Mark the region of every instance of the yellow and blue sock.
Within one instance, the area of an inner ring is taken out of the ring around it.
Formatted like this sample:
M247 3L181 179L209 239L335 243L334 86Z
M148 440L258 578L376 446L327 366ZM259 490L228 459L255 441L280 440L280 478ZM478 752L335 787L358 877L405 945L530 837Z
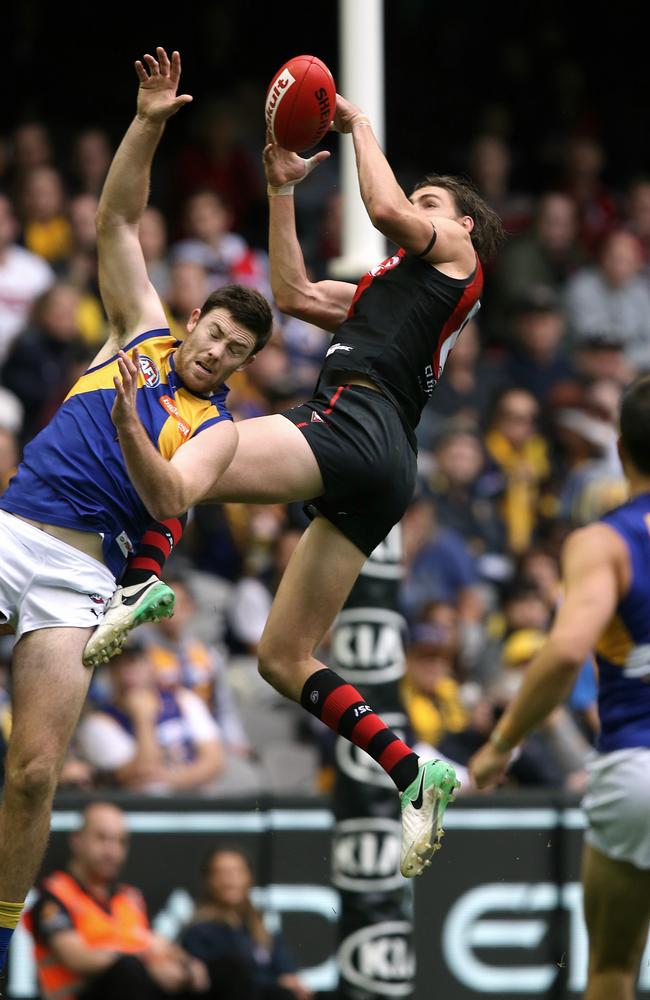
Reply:
M20 919L24 904L24 902L15 903L0 901L0 971L4 968L8 950L12 935Z

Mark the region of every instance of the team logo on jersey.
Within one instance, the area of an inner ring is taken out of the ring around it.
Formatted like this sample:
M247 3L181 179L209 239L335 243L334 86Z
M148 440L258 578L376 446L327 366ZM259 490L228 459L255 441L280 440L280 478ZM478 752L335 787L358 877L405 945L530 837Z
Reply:
M139 364L144 380L146 386L150 388L156 388L160 383L160 373L155 363L147 355L139 355Z
M369 273L374 277L380 276L397 266L401 262L402 258L400 255L393 255L371 269Z
M186 440L191 435L191 427L182 417L174 400L169 395L162 395L159 400L161 406L165 409L168 414L176 419L177 425L182 437Z

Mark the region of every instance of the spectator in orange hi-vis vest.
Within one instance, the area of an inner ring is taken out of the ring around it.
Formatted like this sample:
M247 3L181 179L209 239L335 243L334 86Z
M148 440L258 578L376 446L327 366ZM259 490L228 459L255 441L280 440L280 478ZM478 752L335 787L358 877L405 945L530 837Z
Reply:
M38 900L24 918L35 940L39 990L43 1000L144 1000L157 1000L164 997L217 997L211 990L206 965L151 930L143 897L137 888L116 881L128 854L129 839L125 816L120 808L112 804L97 802L85 807L81 828L70 837L70 860L66 869L52 872L40 881Z

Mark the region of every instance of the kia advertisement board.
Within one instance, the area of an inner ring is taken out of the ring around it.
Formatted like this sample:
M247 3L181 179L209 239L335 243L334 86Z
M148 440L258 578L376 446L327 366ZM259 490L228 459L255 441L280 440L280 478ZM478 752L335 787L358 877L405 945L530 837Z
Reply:
M360 996L401 997L417 963L415 1000L474 1000L491 997L579 1000L585 984L587 941L581 910L579 867L583 817L575 799L541 793L502 794L460 797L446 815L448 833L431 869L421 878L404 884L414 887L414 955L407 943L412 919L382 912L381 903L397 885L393 820L376 818L362 829L356 822L342 821L334 842L335 820L328 801L319 799L222 802L111 797L125 808L133 839L124 878L143 889L155 927L173 937L192 915L192 897L198 888L200 861L214 845L236 844L246 850L255 866L257 902L265 909L270 927L282 927L311 987L329 997L336 995L340 967ZM53 830L44 871L62 866L67 855L66 839L79 823L81 800L59 798L53 817ZM20 927L10 957L9 997L35 997L33 957L28 933ZM339 950L342 891L352 898L360 887L367 902L376 891L372 925L350 933ZM650 1000L650 947L642 959L638 997Z

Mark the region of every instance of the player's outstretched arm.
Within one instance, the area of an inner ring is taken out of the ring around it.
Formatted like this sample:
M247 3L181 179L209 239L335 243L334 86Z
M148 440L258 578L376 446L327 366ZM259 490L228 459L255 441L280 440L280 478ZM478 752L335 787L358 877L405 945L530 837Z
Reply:
M524 680L515 697L500 719L489 741L470 760L470 773L479 789L488 786L502 777L509 763L512 749L567 698L584 662L595 647L628 584L629 560L623 539L607 525L594 524L574 532L567 541L563 556L564 596L547 641L526 671Z
M271 284L274 298L279 310L334 333L346 317L354 296L355 285L339 281L311 282L307 273L301 248L297 236L293 193L295 187L321 162L330 156L327 151L321 151L309 159L305 159L269 141L264 149L263 160L268 183L269 207L269 253Z
M361 195L372 224L389 239L413 254L420 255L432 241L432 222L409 201L399 184L374 134L370 120L359 108L337 94L335 115L332 127L337 131L351 134L354 144ZM475 265L475 256L469 232L455 220L440 218L436 220L436 240L425 259L434 264L457 263L469 273Z
M168 326L161 302L149 279L138 235L138 228L148 200L152 161L167 119L193 99L188 95L177 95L181 69L179 52L172 52L171 61L163 48L157 47L157 59L148 54L134 64L139 82L136 115L116 152L104 184L97 212L97 223L100 289L102 298L112 329L112 340L123 345L136 334L149 329Z

